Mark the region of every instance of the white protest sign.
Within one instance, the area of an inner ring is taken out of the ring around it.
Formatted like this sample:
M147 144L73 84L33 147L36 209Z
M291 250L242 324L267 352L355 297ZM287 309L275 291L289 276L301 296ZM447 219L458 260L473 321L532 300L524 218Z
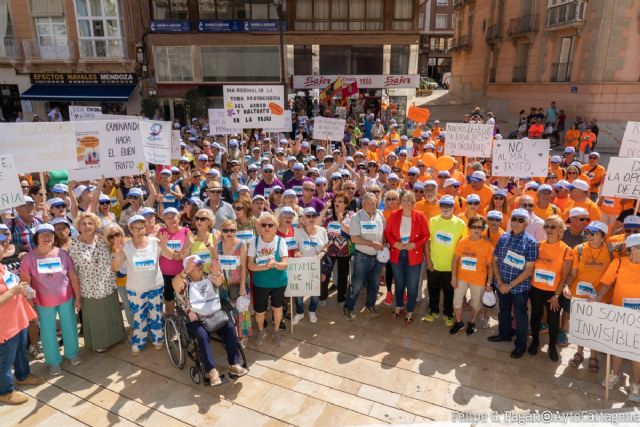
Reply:
M239 126L245 128L263 128L267 126L275 128L281 128L285 126L285 120L284 116L285 106L285 102L284 89L282 85L245 85L241 86L223 86L224 115L225 123L228 127L234 127Z
M526 138L518 140L497 140L494 142L492 163L492 176L515 177L546 177L548 173L548 157L550 144L550 140L532 140Z
M279 132L292 132L292 123L291 110L285 110L284 114L285 120L285 124L283 127L279 127L267 126L263 127L263 131L266 132L278 133Z
M171 165L171 133L172 127L170 122L147 120L139 120L140 133L140 137L142 144L144 155L147 162L159 165Z
M287 258L287 268L288 284L285 293L285 297L297 297L320 296L320 260L315 257L309 257L291 258Z
M637 303L629 308L594 302L573 298L571 302L571 315L569 329L569 341L574 344L608 354L635 361L640 363L640 307Z
M461 156L487 158L491 157L491 152L494 128L494 126L489 124L446 123L446 130L445 154L452 156Z
M171 159L174 160L179 160L181 156L181 150L180 143L181 139L179 130L172 130L171 133Z
M638 199L640 198L640 158L633 158L611 157L608 166L602 191L602 196L607 196Z
M640 122L636 122L628 121L622 141L619 153L619 157L640 157Z
M24 204L24 198L16 169L14 160L12 155L6 154L8 155L0 155L0 210L10 209Z
M28 173L48 171L54 169L71 169L76 167L75 136L74 123L68 122L24 122L20 123L0 123L0 154L13 154L16 168L18 173Z
M104 120L75 122L76 130L74 160L77 164L69 170L69 178L73 180L86 180L98 178L102 176L109 177L118 177L141 174L146 168L144 154L140 138L140 122L137 117L132 120Z
M97 120L102 114L102 108L93 106L69 106L69 115L70 121L74 121Z
M225 122L225 109L208 109L209 125L209 134L214 135L221 135L240 134L244 131L241 125L226 126L228 125Z
M327 118L319 116L314 119L313 130L313 139L333 141L342 141L344 136L345 130L346 120L342 119Z

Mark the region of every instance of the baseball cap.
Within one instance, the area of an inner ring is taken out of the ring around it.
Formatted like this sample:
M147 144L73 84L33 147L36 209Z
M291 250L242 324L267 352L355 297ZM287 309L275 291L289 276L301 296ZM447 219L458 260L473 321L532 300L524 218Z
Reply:
M143 193L141 189L137 187L134 187L130 188L127 194L127 197L143 197Z
M446 137L446 133L445 131L441 131L438 135L438 138L441 139L445 139Z
M324 177L319 177L315 179L315 183L316 185L323 184L327 184L327 179Z
M385 174L389 174L393 171L392 170L387 164L383 164L379 169L379 171Z
M172 207L170 207L163 210L163 216L172 215L177 215L179 212L176 208Z
M608 225L600 221L592 221L585 229L592 232L596 232L600 231L601 232L606 236L608 232Z
M53 186L52 191L53 193L57 193L58 194L68 192L68 186L60 183Z
M242 185L238 186L238 190L237 188L238 193L246 191L250 191L249 187L245 185Z
M443 185L443 188L447 188L451 186L458 187L460 186L460 184L456 179L452 178L447 178L449 179L446 179Z
M420 170L416 167L410 167L408 171L409 174L419 174L420 172Z
M265 166L264 164L263 171L272 171L274 170L274 166L271 164L266 164Z
M79 198L81 194L85 192L86 191L90 191L91 189L91 188L85 185L80 185L74 189L74 193L77 199L78 198Z
M492 210L487 213L487 219L489 220L493 219L501 221L503 220L503 216L502 212L496 210Z
M286 191L285 189L284 195L285 197L289 196L290 197L297 197L295 190L291 189L287 189Z
M564 152L564 154L571 154L569 153L575 154L575 148L573 147L565 147Z
M569 210L569 218L580 216L587 216L588 218L589 214L588 211L586 209L579 207L575 207Z
M431 186L433 186L437 188L438 186L437 182L433 180L428 180L423 183L424 187Z
M295 213L293 209L290 207L286 206L280 209L279 215L295 215Z
M514 209L511 214L511 218L515 218L519 217L524 218L529 218L529 214L527 210L520 208L516 208L518 209Z
M571 189L571 183L565 180L559 180L555 185L556 188L569 189Z
M530 181L526 183L524 187L525 190L537 190L539 189L539 185L537 182L533 181Z
M100 203L105 202L111 202L111 200L109 196L105 194L100 194L99 199L99 201Z
M562 161L561 157L556 155L555 155L551 157L550 162L553 164L560 164Z
M146 217L147 216L151 216L155 215L155 211L153 208L149 207L143 207L139 212L139 214Z
M160 175L164 175L171 176L172 173L170 169L163 169L160 173Z
M600 158L600 154L598 152L592 151L594 152L589 153L588 157L589 155L589 157L594 156L598 158Z
M435 145L434 144L430 142L425 145L425 149L435 149Z
M439 171L437 177L440 178L450 178L451 175L450 174L448 171Z
M293 170L299 170L297 171L304 170L304 165L301 163L295 163L293 166Z
M571 189L578 189L584 191L589 191L589 184L582 180L577 179L571 183Z
M341 176L340 172L333 172L331 176L332 181L334 179L340 179L342 178L342 174Z
M640 234L633 234L629 236L625 239L625 244L627 248L631 248L640 245Z
M422 190L424 189L424 185L423 183L418 181L414 185L414 190Z
M55 231L53 224L45 223L44 224L40 224L35 227L33 231L34 234L38 234L44 232L49 232L54 233Z
M391 180L399 180L398 175L395 173L391 173L390 175L389 173L388 179Z
M185 267L192 261L197 265L202 265L206 262L198 255L191 255L184 258L183 263L183 268L187 268Z
M485 180L486 180L486 175L484 172L480 171L475 171L471 174L470 178L470 182L481 182Z
M188 163L189 161L188 157L184 156L181 156L179 160L179 162L184 162Z
M553 189L551 185L547 184L543 184L539 186L537 191L540 192L546 191L551 192L553 192Z
M63 199L56 197L51 199L50 199L46 202L49 207L50 208L56 206L66 205L65 201Z
M634 215L628 215L624 220L623 224L624 228L640 228L640 216Z
M208 160L208 156L205 154L200 154L197 159L199 161L206 161Z
M454 197L449 195L445 195L441 197L439 201L439 205L443 205L452 206L455 204L455 199L453 198Z
M469 194L466 198L466 202L469 203L475 202L479 203L480 201L480 197L476 194Z
M192 204L196 206L198 209L202 209L204 206L204 202L200 199L196 197L191 197L187 199L187 202Z
M318 212L312 207L308 207L304 209L302 215L310 215L317 216L318 214Z
M49 223L52 225L63 224L68 225L66 226L71 227L71 225L69 221L64 217L59 217L52 219Z
M266 200L264 196L262 195L257 194L253 196L252 201L261 200L265 201Z

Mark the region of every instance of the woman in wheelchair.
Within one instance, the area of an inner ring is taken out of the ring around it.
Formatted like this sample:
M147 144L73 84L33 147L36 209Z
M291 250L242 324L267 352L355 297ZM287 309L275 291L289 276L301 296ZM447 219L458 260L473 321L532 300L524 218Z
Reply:
M229 374L238 377L246 375L249 371L241 366L241 360L238 350L238 340L234 324L222 307L220 297L219 288L223 281L223 277L220 273L207 276L204 272L204 260L197 255L193 255L183 259L184 271L173 279L173 286L178 297L179 306L188 318L186 325L188 333L197 340L205 370L213 387L222 384L222 379L216 367L209 334L215 331L221 337L225 345L229 366Z

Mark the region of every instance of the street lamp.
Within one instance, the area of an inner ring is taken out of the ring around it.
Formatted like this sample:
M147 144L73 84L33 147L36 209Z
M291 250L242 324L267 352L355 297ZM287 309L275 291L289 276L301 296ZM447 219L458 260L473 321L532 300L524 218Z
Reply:
M281 84L285 86L285 57L284 34L284 27L286 12L286 0L274 0L274 5L278 14L279 22L280 49Z

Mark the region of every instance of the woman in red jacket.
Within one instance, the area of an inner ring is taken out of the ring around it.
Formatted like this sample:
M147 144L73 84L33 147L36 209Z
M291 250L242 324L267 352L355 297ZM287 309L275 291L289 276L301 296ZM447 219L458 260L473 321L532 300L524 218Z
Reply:
M415 308L419 286L419 279L421 266L424 259L424 247L429 238L428 222L426 216L421 212L415 209L416 200L413 192L407 190L401 198L401 208L391 213L384 234L390 248L390 259L394 276L396 289L395 296L396 308L393 317L399 317L404 309L403 297L406 289L408 295L405 322L409 323L413 321L412 314Z

